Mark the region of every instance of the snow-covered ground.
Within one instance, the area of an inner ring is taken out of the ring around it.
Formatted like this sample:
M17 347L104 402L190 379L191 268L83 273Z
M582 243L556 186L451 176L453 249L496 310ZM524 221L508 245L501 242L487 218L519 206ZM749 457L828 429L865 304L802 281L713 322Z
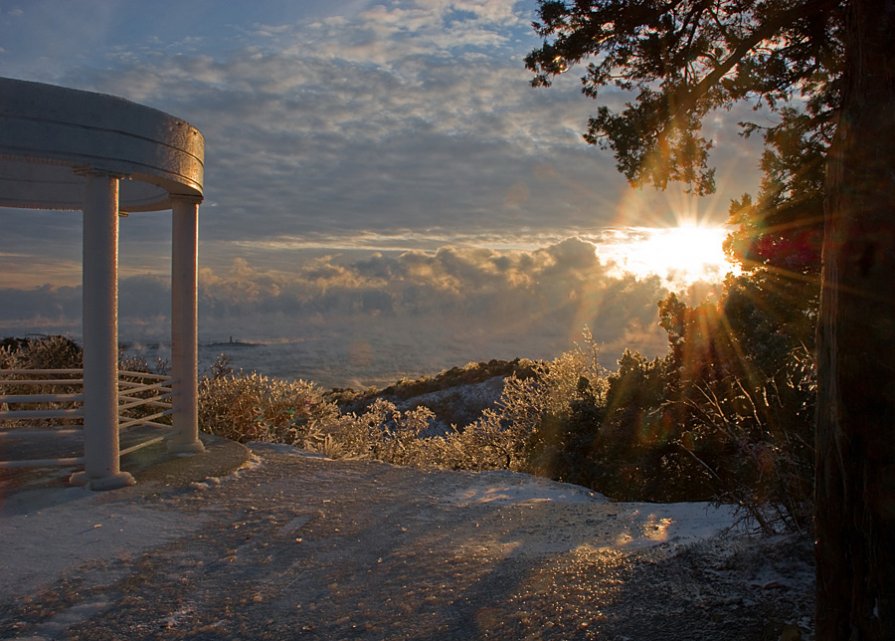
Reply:
M99 638L152 638L148 631L159 625L180 628L180 634L214 625L222 638L246 638L245 625L308 627L308 638L440 638L476 638L487 631L489 638L596 638L600 630L611 638L654 639L743 639L776 638L742 628L756 617L768 618L770 625L796 624L809 639L813 574L798 541L754 539L739 526L732 508L701 503L662 504L616 503L583 488L510 472L428 472L366 462L330 461L285 447L257 444L253 464L223 478L210 478L176 486L154 481L109 493L93 493L77 488L32 489L5 496L0 509L0 568L0 639ZM725 607L735 633L721 637L711 624ZM234 606L237 595L249 605Z

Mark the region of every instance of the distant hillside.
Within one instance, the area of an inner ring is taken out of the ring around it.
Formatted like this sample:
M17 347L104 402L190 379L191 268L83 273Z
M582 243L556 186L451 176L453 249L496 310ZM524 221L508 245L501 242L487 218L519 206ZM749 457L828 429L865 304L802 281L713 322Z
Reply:
M481 415L482 411L493 406L501 395L504 380L512 374L524 379L532 375L533 360L517 358L511 361L497 360L468 364L462 367L455 367L431 376L424 376L413 380L403 379L384 388L359 391L351 389L334 389L326 395L329 400L337 403L343 412L361 413L374 401L379 398L393 402L402 412L423 405L435 412L436 420L428 435L444 432L451 424L463 427L472 422Z

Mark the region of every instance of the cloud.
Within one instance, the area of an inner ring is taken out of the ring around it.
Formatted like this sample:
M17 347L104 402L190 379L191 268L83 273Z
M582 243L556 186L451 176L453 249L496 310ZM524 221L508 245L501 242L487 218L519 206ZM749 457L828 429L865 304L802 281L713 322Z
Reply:
M291 272L255 269L237 260L229 270L203 272L202 286L203 333L221 336L233 335L241 328L249 339L298 338L342 344L361 338L381 360L388 361L390 350L411 350L421 364L432 363L436 369L475 359L512 356L549 357L569 348L572 341L587 324L599 342L606 344L608 365L628 346L653 355L665 349L665 338L656 323L656 304L666 293L658 280L615 276L596 257L592 243L571 237L559 243L532 250L500 250L446 246L434 251L376 252L361 258L322 256Z
M243 8L243 21L260 14L269 19L247 25L231 24L231 12L193 25L202 48L161 32L125 40L132 47L123 51L119 35L105 48L101 43L121 23L151 16L125 14L125 5L95 3L75 22L102 58L60 54L51 79L71 86L113 93L166 110L197 124L207 137L207 195L219 205L217 226L209 232L221 237L332 232L381 231L396 227L492 230L526 226L539 229L600 226L616 215L613 206L625 184L609 157L584 144L580 135L595 105L581 96L576 78L562 78L551 91L531 89L521 56L539 43L528 25L534 5L506 0L421 0L396 3L339 3L336 7L308 6L309 15L283 15L283 7L263 2L255 12ZM203 2L189 5L195 15ZM632 206L629 217L640 215Z
M285 243L315 245L321 239L350 247L365 238L400 237L409 250L412 236L442 239L418 248L468 242L469 237L531 236L536 244L574 234L588 236L611 224L662 224L675 215L665 198L644 192L617 204L626 187L611 158L584 144L579 136L594 105L581 97L575 78L563 78L549 91L532 89L521 57L538 42L528 25L531 4L510 1L420 0L395 3L301 3L307 15L288 15L278 3L260 3L257 9L226 10L194 25L194 34L147 31L124 41L117 34L107 47L101 44L115 25L153 21L133 5L93 4L76 25L97 53L62 54L42 79L120 95L168 111L195 123L206 135L206 202L201 215L202 262L217 269L238 257L267 266ZM167 252L165 234L140 236L142 260L134 269L149 269L150 255ZM71 237L68 226L39 231L24 242L31 252L49 238L61 244ZM726 195L707 207L723 219ZM200 2L187 8L195 14L207 5ZM36 229L23 219L20 231Z
M77 324L81 310L81 296L80 287L57 287L46 285L37 288L21 289L7 287L0 290L0 299L4 300L4 305L0 306L0 322L8 323L15 322L26 322L37 327L43 327L56 322L69 327Z
M66 84L117 94L176 113L199 126L207 138L207 196L217 204L215 225L202 233L223 238L387 230L439 226L451 231L575 225L599 223L592 204L609 201L621 183L610 164L585 146L578 134L590 107L584 99L532 90L522 64L519 44L502 44L515 30L529 31L510 2L478 3L419 2L381 7L335 20L258 26L254 41L214 55L160 51L151 56L115 60L114 68L76 68L66 78ZM482 34L501 31L502 36L488 39ZM543 166L552 166L552 178L543 172ZM523 196L519 185L530 185Z
M626 347L640 348L652 354L665 346L656 324L656 304L665 294L658 280L615 276L596 256L593 243L573 237L554 244L532 250L496 250L484 248L445 246L433 251L373 252L318 256L290 269L265 269L238 257L225 269L202 268L200 275L200 335L204 341L234 335L247 340L313 340L334 355L359 340L374 345L377 358L388 359L388 350L400 345L436 369L480 358L524 356L546 358L566 349L586 324L599 342L607 344L609 364ZM166 278L142 275L121 278L119 301L122 339L168 340L170 290ZM1 295L12 303L0 318L0 329L31 327L76 332L80 310L80 288L45 287L29 290L6 289Z

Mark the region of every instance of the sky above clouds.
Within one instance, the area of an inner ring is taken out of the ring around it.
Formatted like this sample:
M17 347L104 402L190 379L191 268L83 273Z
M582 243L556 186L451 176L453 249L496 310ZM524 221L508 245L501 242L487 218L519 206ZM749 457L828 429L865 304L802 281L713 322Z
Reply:
M523 335L538 305L553 304L552 332L567 338L578 324L592 323L596 339L608 342L645 331L655 310L660 282L620 276L608 268L610 241L629 228L673 225L681 216L722 224L729 200L755 188L757 153L728 126L743 114L722 115L708 126L716 140L719 194L694 202L674 187L666 193L631 190L615 169L612 155L585 144L580 135L595 104L581 95L574 73L547 90L531 88L522 58L539 43L530 27L536 3L526 0L289 1L0 0L0 75L118 95L171 113L197 126L206 137L206 198L200 213L201 334L289 338L299 317L340 327L368 314L370 329L439 318L442 327L474 317L484 336L518 334L518 350L539 348ZM0 239L0 291L6 301L0 314L0 334L45 326L79 333L80 219L79 213L3 211ZM122 323L134 333L164 336L171 218L164 214L135 214L121 221ZM600 289L625 292L625 318L603 316Z

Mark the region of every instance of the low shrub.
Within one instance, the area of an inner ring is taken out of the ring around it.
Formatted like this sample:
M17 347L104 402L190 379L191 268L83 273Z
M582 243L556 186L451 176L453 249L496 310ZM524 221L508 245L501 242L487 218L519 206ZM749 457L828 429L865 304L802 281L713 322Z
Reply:
M76 342L64 336L56 335L36 338L4 338L0 344L0 366L4 369L78 369L83 367L83 350Z
M69 338L62 336L46 336L37 338L6 338L0 341L0 370L25 369L29 370L48 369L80 369L83 365L83 353L81 347ZM81 391L80 384L53 384L23 385L8 383L0 386L0 393L9 395L26 394L75 394ZM44 428L54 426L73 426L80 425L80 419L66 418L44 419L29 418L23 419L0 421L0 429L35 428ZM9 409L46 410L65 409L71 407L71 402L45 402L14 405ZM17 380L34 376L12 376ZM0 404L1 408L7 404Z
M498 403L466 426L453 425L447 434L423 436L435 416L425 405L402 411L390 399L378 398L356 410L343 413L316 385L302 381L289 382L254 374L235 374L225 367L215 368L200 384L200 421L201 429L240 441L263 440L288 443L335 458L368 459L403 465L473 470L504 469L527 472L589 487L616 499L659 501L706 500L737 504L767 531L805 528L811 511L812 448L810 419L815 388L811 357L806 353L795 354L773 377L752 381L749 386L735 376L681 381L672 356L650 360L634 352L625 352L616 372L607 372L598 362L598 348L591 339L550 361L530 363L524 376L508 375Z
M324 400L322 388L313 383L300 380L286 381L252 373L202 377L199 387L199 426L204 431L242 442L257 440L295 444L301 442L307 435L338 419L339 413L335 405Z

